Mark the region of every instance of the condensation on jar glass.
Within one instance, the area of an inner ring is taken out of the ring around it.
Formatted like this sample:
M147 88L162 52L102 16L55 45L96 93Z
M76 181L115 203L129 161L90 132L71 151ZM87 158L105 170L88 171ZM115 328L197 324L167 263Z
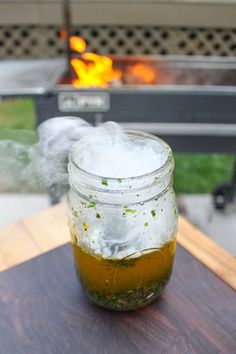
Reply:
M69 160L69 179L70 183L69 200L69 222L76 269L82 285L88 296L94 301L104 307L117 310L128 310L138 308L156 299L170 278L174 257L177 227L177 206L174 192L172 186L172 175L174 167L174 162L172 152L168 145L160 139L148 134L137 132L129 132L128 136L132 141L149 139L155 148L162 152L164 159L163 165L155 171L138 177L122 178L107 178L94 175L83 170L75 162L75 153L86 148L88 144L92 143L92 139L83 139L77 143L76 149L72 147Z

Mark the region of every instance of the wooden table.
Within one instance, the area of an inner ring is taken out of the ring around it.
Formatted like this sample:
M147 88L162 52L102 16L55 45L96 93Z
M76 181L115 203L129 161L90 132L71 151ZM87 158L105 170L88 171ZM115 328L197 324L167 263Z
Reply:
M69 245L64 246L69 240L65 205L61 204L0 229L0 313L0 353L6 354L69 353L89 354L96 353L102 354L179 353L183 354L196 353L234 353L236 346L236 300L235 293L232 289L236 290L236 260L183 218L179 220L178 244L173 277L165 290L156 302L140 310L127 313L116 313L107 311L93 305L86 300L74 275L71 252Z

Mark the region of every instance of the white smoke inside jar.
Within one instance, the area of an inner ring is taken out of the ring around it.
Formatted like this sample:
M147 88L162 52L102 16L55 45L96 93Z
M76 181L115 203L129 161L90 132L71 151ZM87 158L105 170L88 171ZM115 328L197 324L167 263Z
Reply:
M163 166L168 156L167 150L163 148L163 145L151 139L137 139L133 140L117 123L111 122L107 122L91 131L92 134L78 141L73 147L73 160L78 167L92 174L109 178L127 178L140 176L154 171Z

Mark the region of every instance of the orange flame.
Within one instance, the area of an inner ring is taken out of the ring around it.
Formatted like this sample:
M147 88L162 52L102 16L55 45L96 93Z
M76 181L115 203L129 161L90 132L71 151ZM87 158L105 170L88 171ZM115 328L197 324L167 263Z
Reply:
M71 80L74 87L106 87L113 81L122 79L125 84L135 85L149 85L156 84L159 76L157 68L153 64L142 62L137 62L127 66L123 69L123 73L120 69L114 69L112 59L108 57L95 54L96 53L86 52L87 45L85 40L77 36L70 36L69 41L71 50L77 53L77 56L72 57L71 62L71 66L73 67L76 78ZM60 36L64 41L67 37L67 32L63 28L60 32Z
M74 51L78 53L83 53L85 50L87 46L85 40L79 37L75 36L71 36L69 40L70 42L70 48Z
M71 64L77 77L71 81L74 87L107 87L110 82L116 80L120 79L122 75L121 71L113 68L113 64L112 60L108 57L95 54L96 53L85 52L86 48L86 42L82 38L75 36L70 36L70 46L72 50L80 54L80 58L75 57L71 59Z
M146 84L153 84L156 82L157 78L157 72L155 68L149 64L145 63L137 63L134 65L129 67L128 72L128 73L132 75L133 79L134 80L141 83Z

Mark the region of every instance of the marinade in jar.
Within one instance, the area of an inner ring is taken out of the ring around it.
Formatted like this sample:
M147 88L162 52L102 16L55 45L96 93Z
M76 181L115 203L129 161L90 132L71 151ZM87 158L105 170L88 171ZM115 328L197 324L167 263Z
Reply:
M81 248L78 244L72 243L77 273L84 289L88 295L93 301L106 308L116 310L131 310L145 305L153 301L160 293L165 286L169 279L171 274L175 249L175 239L166 242L159 249L152 249L144 251L138 256L132 255L122 259L105 258L92 254L88 250Z

